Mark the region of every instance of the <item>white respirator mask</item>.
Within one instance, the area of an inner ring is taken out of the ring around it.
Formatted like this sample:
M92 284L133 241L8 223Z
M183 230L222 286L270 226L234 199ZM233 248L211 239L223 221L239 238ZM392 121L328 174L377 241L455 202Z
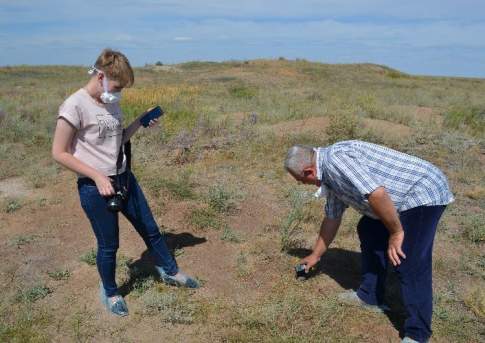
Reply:
M88 71L89 76L90 75L94 75L96 73L103 73L104 77L103 78L103 88L104 92L100 95L100 99L101 99L103 103L108 104L118 103L121 99L121 92L109 92L108 89L108 78L105 73L101 71L94 66L92 66Z

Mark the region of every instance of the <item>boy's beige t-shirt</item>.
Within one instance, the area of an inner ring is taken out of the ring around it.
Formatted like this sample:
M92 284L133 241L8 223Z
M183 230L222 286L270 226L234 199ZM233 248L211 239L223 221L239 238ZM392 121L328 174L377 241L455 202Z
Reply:
M73 125L77 130L71 145L71 152L76 158L107 176L116 175L116 164L120 147L122 140L122 113L119 104L101 104L91 97L85 89L81 88L66 99L59 109L58 118L63 118ZM123 155L123 163L121 168L118 173L124 172L126 167L126 159ZM78 174L79 178L86 176Z

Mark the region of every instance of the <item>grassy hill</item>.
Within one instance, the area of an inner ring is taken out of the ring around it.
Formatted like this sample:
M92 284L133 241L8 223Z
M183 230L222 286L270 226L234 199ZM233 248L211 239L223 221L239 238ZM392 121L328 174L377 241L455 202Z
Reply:
M390 315L376 315L338 304L336 294L359 285L359 246L355 228L360 215L349 209L332 248L324 257L315 276L305 282L295 281L292 266L310 250L322 219L324 204L309 197L314 188L297 185L285 172L282 165L288 146L299 143L321 146L345 139L360 139L383 144L427 159L446 172L457 201L448 208L438 230L434 252L435 308L433 326L435 342L480 342L485 336L485 101L485 80L408 75L384 66L367 64L335 65L283 60L258 60L226 63L196 62L166 66L150 66L135 69L135 87L124 91L122 102L126 123L152 105L159 104L167 111L160 128L141 130L133 140L134 172L146 193L154 213L182 269L197 276L204 286L195 292L164 286L153 279L147 254L140 238L126 221L121 219L121 243L117 276L132 313L124 319L113 318L104 313L97 299L98 278L93 256L96 245L91 229L80 208L74 175L55 165L49 154L58 107L67 96L84 85L88 77L85 67L40 67L24 66L0 68L0 237L2 243L0 271L0 342L100 341L133 342L203 342L207 341L248 342L324 342L396 342L404 319L395 278L391 272L387 298L394 312Z

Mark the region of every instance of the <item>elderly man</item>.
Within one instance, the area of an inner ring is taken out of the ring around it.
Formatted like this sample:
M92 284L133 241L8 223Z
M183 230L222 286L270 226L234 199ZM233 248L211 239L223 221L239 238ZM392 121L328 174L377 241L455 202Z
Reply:
M362 281L358 290L343 293L338 297L345 302L361 306L380 313L387 308L384 304L384 287L388 257L398 274L403 302L407 312L404 328L405 335L403 342L426 342L431 335L432 299L432 250L437 224L446 206L454 200L446 178L438 168L422 159L381 146L361 141L353 140L339 142L327 147L315 148L297 145L289 149L284 168L298 181L319 187L317 195L326 196L325 215L312 253L300 262L305 265L306 272L318 262L333 240L340 225L342 216L347 207L351 206L363 215L357 227L362 253Z

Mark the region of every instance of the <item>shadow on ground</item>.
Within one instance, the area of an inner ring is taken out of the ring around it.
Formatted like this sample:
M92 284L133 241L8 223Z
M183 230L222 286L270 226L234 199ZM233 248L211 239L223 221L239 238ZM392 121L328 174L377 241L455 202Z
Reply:
M154 260L149 251L145 250L138 259L129 264L129 279L119 287L120 295L125 296L133 291L135 285L138 281L152 277L158 280L159 276L155 268ZM176 249L179 249L193 246L204 243L207 241L205 237L197 237L189 233L185 232L180 234L169 233L165 233L164 236L166 242L169 249L173 254Z
M308 273L308 278L312 278L321 274L325 274L337 282L343 289L352 289L356 290L359 286L361 277L361 253L339 248L330 248L321 259L318 265ZM385 314L394 327L402 336L402 332L405 318L405 311L402 304L399 288L399 282L396 275L392 270L392 268L388 268L387 284L386 289L386 302L392 310ZM313 251L305 248L298 248L287 251L290 255L301 258L309 255Z

